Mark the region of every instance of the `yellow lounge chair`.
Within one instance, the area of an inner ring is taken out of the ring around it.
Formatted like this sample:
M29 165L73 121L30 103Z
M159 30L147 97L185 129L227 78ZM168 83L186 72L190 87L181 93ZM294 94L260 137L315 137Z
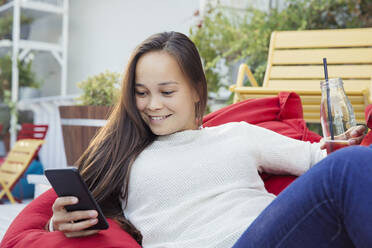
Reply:
M358 29L342 29L291 31L277 31L272 33L270 43L266 73L262 87L258 85L247 65L242 64L239 69L236 85L231 86L230 90L235 93L234 103L245 99L275 96L281 91L293 91L300 95L304 112L304 119L308 122L320 123L320 102L321 98L320 81L324 79L324 72L321 58L327 57L329 78L341 77L343 81L345 90L353 106L358 123L365 123L364 112L366 106L372 102L372 28L360 28ZM242 86L246 74L252 86Z

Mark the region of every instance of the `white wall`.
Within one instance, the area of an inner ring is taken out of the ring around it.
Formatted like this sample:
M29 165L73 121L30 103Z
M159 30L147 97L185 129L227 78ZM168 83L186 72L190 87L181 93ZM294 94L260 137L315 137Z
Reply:
M68 79L67 94L76 94L81 90L76 87L76 83L107 69L113 71L122 72L132 51L139 43L152 34L164 31L177 31L188 34L190 26L193 20L193 14L199 7L199 0L70 0L69 12ZM54 96L60 94L60 68L52 56L46 53L39 53L35 58L33 67L37 74L44 82L42 89L42 96ZM61 19L53 15L49 15L36 19L32 26L30 39L54 42L58 42L60 38L61 26Z
M75 93L80 90L75 87L76 82L83 80L89 76L99 73L107 69L113 71L122 72L133 49L143 40L152 34L164 31L178 31L187 34L192 20L192 15L199 7L199 0L125 0L70 0L69 51L68 56L68 94Z

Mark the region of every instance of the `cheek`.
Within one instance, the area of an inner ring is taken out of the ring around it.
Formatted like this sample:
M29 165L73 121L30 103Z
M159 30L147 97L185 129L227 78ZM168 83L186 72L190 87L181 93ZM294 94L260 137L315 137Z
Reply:
M184 110L184 111L191 112L189 111L194 112L195 108L195 103L193 98L192 95L187 95L183 97L182 101L180 101L178 102L178 106Z
M146 106L146 102L145 100L140 98L136 98L136 102L137 108L139 111L143 111L144 110Z

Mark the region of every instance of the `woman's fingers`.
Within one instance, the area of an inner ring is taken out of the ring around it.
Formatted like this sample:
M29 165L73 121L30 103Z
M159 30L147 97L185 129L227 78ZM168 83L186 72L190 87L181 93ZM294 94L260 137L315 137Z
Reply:
M61 223L70 222L87 219L96 218L98 215L97 211L93 210L85 210L83 211L76 211L68 212L56 213L55 217L53 219L54 222L57 223Z
M348 130L351 130L350 135L351 138L363 137L365 130L366 129L365 126L361 125L355 127L351 129Z
M58 197L55 201L52 207L53 215L51 220L53 225L54 230L63 232L66 237L79 237L92 235L97 233L99 230L84 230L98 223L98 219L97 218L98 214L96 210L73 211L69 212L66 211L65 206L77 204L78 200L76 197Z
M81 237L93 235L99 232L99 230L90 230L86 231L83 231L67 233L64 233L65 236L69 238Z
M364 137L365 136L359 136L361 137L353 138L352 138L348 140L350 146L351 145L357 145L361 143Z
M54 228L55 230L72 232L70 231L81 231L86 228L96 224L96 218L98 215L97 211L93 210L90 210L86 211L82 211L62 212L56 213L54 217L53 218L53 222ZM83 220L85 221L77 222L79 220ZM89 222L91 220L94 222ZM82 228L80 229L75 229L77 228ZM93 223L94 224L89 224L89 223Z
M347 136L347 140L349 141L349 145L359 145L362 141L364 137L364 133L366 128L362 125L360 125L350 129L345 133L349 134L345 136Z
M347 140L350 146L351 145L359 145L362 141L364 137L364 133L366 129L366 127L362 125L358 125L349 129L344 133L340 135L334 137L336 141L337 140ZM326 147L326 145L323 139L318 143L320 143L320 147L321 149L325 149Z
M84 231L84 229L88 228L94 225L98 222L98 219L94 218L90 219L88 219L83 221L77 222L73 222L63 223L58 226L58 230L66 233L73 232L79 232Z
M68 205L73 205L77 203L78 203L78 198L74 197L58 197L55 201L52 207L53 212L63 211L65 206Z
M364 136L365 128L366 130L365 126L361 125L357 126L356 126L349 129L344 133L335 137L336 140L349 140L349 143L352 144L360 144L360 143Z

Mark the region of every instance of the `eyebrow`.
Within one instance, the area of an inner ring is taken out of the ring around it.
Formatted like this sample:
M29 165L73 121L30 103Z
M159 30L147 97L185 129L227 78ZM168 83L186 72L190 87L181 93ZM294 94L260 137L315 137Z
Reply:
M174 81L169 81L167 82L162 82L158 84L161 86L173 84L178 84L178 82ZM141 83L136 83L135 86L141 86L145 87L145 85Z

